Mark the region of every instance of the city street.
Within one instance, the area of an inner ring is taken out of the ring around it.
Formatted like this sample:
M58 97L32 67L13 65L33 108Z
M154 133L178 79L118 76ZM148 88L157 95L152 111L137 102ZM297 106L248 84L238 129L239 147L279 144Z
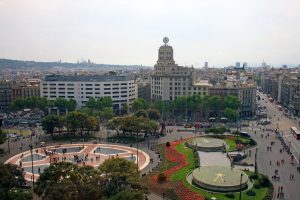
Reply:
M300 140L298 140L291 134L290 127L295 127L299 129L299 120L292 119L284 115L284 112L279 110L277 105L275 103L271 103L268 99L266 94L264 94L260 93L261 98L261 100L257 102L261 104L261 106L266 106L266 110L269 118L270 116L271 118L272 125L271 127L275 129L278 128L279 131L283 133L283 137L286 142L286 144L290 145L291 151L295 157L296 161L299 162L300 152ZM263 97L264 100L262 100Z

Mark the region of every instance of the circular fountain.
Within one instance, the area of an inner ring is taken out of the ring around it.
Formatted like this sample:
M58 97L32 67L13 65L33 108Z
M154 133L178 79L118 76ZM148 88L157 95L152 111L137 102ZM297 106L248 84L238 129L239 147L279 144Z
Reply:
M191 173L192 183L206 190L218 192L232 192L242 190L246 188L247 188L248 183L249 179L247 175L247 174L240 170L231 167L219 166L206 166L208 167L203 167L197 168Z
M223 140L215 138L209 137L197 137L189 139L186 143L186 146L195 150L200 151L210 152L223 151L226 149L226 144Z

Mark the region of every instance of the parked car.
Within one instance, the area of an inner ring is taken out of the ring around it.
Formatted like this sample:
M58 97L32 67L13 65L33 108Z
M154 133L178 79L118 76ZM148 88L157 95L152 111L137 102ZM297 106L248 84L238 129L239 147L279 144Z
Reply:
M240 132L240 136L248 138L252 137L246 132Z
M249 123L242 123L241 126L245 127L249 127Z
M192 124L186 124L185 123L184 128L192 128L193 127Z
M202 128L211 128L212 126L212 124L210 123L201 123L200 126Z

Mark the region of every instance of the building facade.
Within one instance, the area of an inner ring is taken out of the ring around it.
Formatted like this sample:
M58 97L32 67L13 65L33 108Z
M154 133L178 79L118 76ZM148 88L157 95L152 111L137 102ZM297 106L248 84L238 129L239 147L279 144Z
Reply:
M5 81L5 80L0 82L0 110L4 110L8 107L12 100L12 82L10 81Z
M223 83L219 83L210 88L209 93L209 95L213 95L220 96L223 101L226 96L235 96L239 98L241 102L241 107L239 111L240 115L240 117L251 117L255 116L256 104L256 85L254 82L250 83L249 82L245 83L241 83L234 81L224 81Z
M137 86L134 81L134 78L130 76L102 75L87 75L83 76L79 75L48 75L42 80L40 88L41 92L41 96L45 97L50 100L55 100L56 98L73 99L77 102L78 107L84 106L88 99L92 97L96 98L108 96L112 98L113 104L113 109L117 110L121 109L124 104L131 105L133 101L137 98L138 93Z
M173 58L173 48L168 44L168 39L164 39L165 44L159 48L158 55L158 60L154 67L154 72L151 76L151 99L155 101L156 100L171 101L176 99L181 96L187 96L195 94L202 95L208 95L208 91L211 86L207 81L197 81L195 71L193 68L178 66L175 62Z
M12 86L12 100L14 100L18 98L25 98L33 96L40 96L40 80L36 79L38 80L31 81L29 80L16 83L15 82Z

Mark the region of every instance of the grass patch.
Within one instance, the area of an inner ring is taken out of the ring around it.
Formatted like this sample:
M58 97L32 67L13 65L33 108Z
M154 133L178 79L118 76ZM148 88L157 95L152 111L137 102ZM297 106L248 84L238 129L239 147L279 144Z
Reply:
M229 146L228 151L236 151L237 150L237 146L236 142L230 139L226 138L222 139L225 141L228 146Z
M188 173L194 169L195 169L195 165L194 160L193 150L185 146L185 142L183 142L175 147L178 152L183 153L186 155L186 161L190 164L186 166L177 171L173 174L172 173L171 180L174 181L179 181L185 178Z
M12 134L17 133L15 134L20 135L27 136L31 134L31 130L27 129L4 129L2 130L6 133L9 132L7 133Z

